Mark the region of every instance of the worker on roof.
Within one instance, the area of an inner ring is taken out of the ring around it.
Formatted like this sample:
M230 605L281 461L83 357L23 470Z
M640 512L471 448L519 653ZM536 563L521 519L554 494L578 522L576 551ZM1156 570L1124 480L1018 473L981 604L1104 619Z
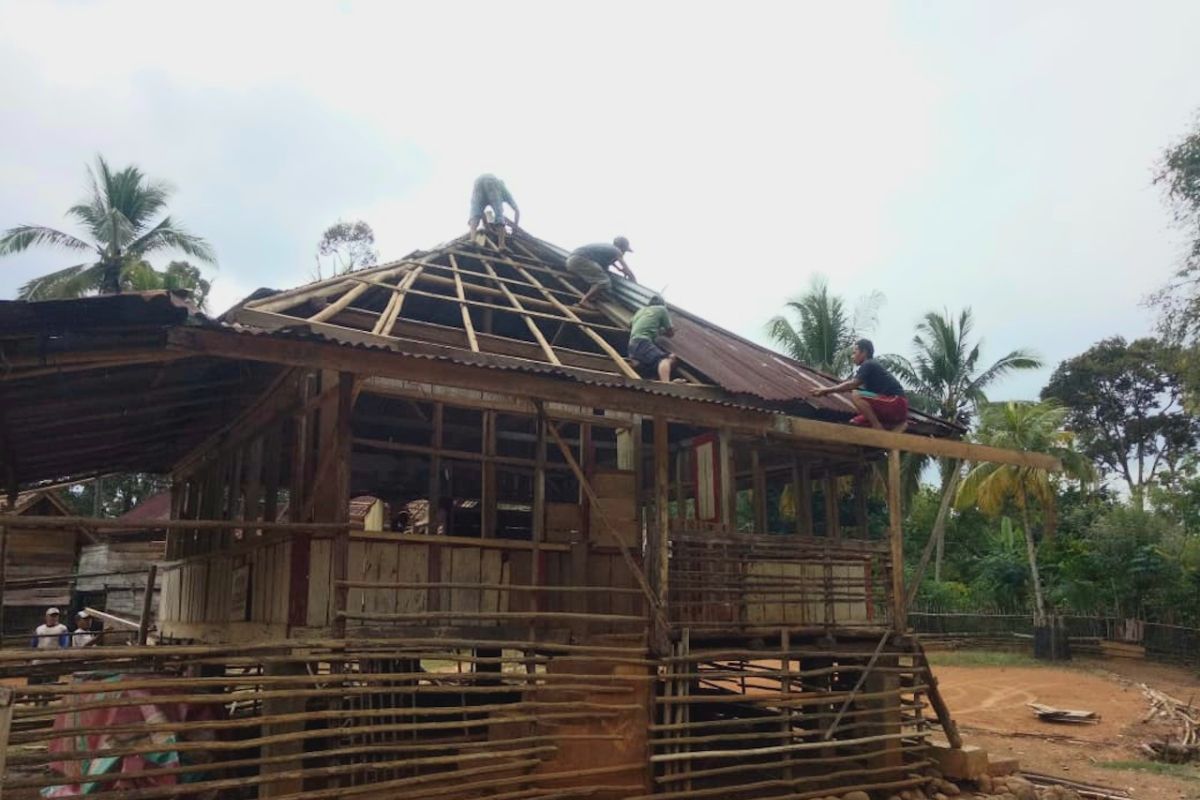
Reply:
M672 382L671 373L676 361L676 356L668 353L659 347L656 340L660 336L673 337L675 332L668 311L662 298L656 294L650 300L648 305L636 312L632 318L628 351L629 358L633 361L638 372L644 376L657 376L661 382Z
M514 216L513 223L514 229L519 225L520 211L518 205L503 181L494 175L485 173L476 178L473 187L469 222L469 233L473 235L481 222L487 222L486 209L490 208L493 214L492 223L500 226L501 246L503 246L504 228L503 206L506 201L512 209Z
M624 261L624 254L632 251L628 239L623 236L617 236L611 244L602 243L585 245L577 248L567 257L566 266L568 271L585 281L589 288L577 304L582 307L590 307L590 301L596 294L609 291L612 286L612 280L609 270L614 265L630 280L636 280L632 272Z
M816 389L812 395L819 397L835 393L850 392L849 398L859 414L850 420L853 424L881 429L886 426L891 430L899 432L906 428L908 416L908 402L902 385L884 366L874 359L874 345L869 339L858 339L851 356L858 369L853 377L837 385Z

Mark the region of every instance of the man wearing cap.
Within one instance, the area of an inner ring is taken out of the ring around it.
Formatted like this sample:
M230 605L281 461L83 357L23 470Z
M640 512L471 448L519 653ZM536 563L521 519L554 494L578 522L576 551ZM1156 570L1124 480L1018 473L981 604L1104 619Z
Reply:
M473 234L481 222L486 220L485 211L489 206L493 212L493 221L503 229L504 220L503 206L506 201L512 209L514 214L513 227L519 226L520 211L515 200L502 180L491 174L483 174L476 178L473 186L469 222L469 232Z
M84 647L94 645L98 640L98 636L93 630L93 619L85 610L81 610L76 614L77 622L77 627L72 636L71 647Z
M631 320L628 355L634 362L638 372L644 376L656 375L661 382L671 382L671 373L677 357L668 353L659 347L656 340L661 335L669 338L675 336L669 313L662 298L656 294L650 299L649 304L635 313Z
M588 290L576 305L583 307L590 307L590 300L598 293L608 291L613 286L609 268L615 265L627 279L636 280L623 258L625 253L633 252L626 236L617 236L611 244L600 243L581 246L571 252L566 262L567 270L588 283Z
M60 622L60 609L51 606L45 613L45 623L37 627L30 646L36 649L59 649L68 647L70 642L68 627Z

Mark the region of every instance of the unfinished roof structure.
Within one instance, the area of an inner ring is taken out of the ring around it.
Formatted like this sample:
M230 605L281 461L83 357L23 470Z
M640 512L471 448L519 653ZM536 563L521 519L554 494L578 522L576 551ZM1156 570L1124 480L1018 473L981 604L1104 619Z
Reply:
M908 633L901 558L900 451L1054 468L1052 459L963 443L955 426L914 413L906 434L845 425L853 411L843 398L811 395L835 380L672 307L683 385L644 380L624 358L630 315L648 300L646 289L618 277L613 296L593 311L575 307L585 288L564 270L565 252L518 230L501 243L492 231L287 292L260 291L218 319L207 319L170 294L100 297L65 303L0 303L0 461L7 490L116 470L158 471L172 478L170 517L151 523L168 534L158 611L158 647L0 654L0 674L75 677L17 690L20 735L9 741L5 793L70 792L98 752L121 777L96 778L114 800L132 788L143 800L209 790L223 797L325 798L393 794L414 798L810 798L854 789L892 793L927 782L929 732L935 724L957 737L917 641ZM128 718L161 693L167 723ZM63 520L24 519L52 534ZM113 521L72 521L97 530Z

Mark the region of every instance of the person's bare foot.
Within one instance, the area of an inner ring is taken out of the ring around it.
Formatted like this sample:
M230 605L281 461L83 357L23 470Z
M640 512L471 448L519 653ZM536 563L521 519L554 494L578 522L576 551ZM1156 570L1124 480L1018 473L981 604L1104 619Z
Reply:
M686 379L682 378L674 378L671 382L675 384L686 384L690 382Z

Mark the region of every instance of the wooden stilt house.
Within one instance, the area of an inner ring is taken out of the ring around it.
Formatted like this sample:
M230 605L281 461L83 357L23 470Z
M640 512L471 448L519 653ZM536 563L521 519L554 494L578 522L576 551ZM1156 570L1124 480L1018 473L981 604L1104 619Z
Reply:
M340 797L372 792L410 797L817 797L854 788L890 793L925 782L927 738L936 719L951 727L918 646L905 627L899 496L899 451L1054 467L1043 457L969 445L947 422L913 413L906 434L854 428L848 401L811 392L836 380L672 307L683 386L643 380L624 358L630 316L650 295L622 278L596 310L575 306L585 288L564 270L565 251L518 231L501 247L491 235L457 240L388 264L283 292L261 291L217 320L201 317L170 295L94 298L70 304L0 304L5 362L22 366L2 379L8 464L18 484L132 468L170 473L174 488L157 624L166 645L155 649L153 668L165 687L202 680L209 705L258 692L256 704L223 706L226 717L199 729L242 731L243 750L223 744L203 767L181 764L205 785L261 797ZM66 408L113 423L102 434L62 425L46 408ZM102 653L61 655L64 669L91 665ZM16 788L46 786L49 779L20 778ZM45 448L47 427L60 431L59 446Z

